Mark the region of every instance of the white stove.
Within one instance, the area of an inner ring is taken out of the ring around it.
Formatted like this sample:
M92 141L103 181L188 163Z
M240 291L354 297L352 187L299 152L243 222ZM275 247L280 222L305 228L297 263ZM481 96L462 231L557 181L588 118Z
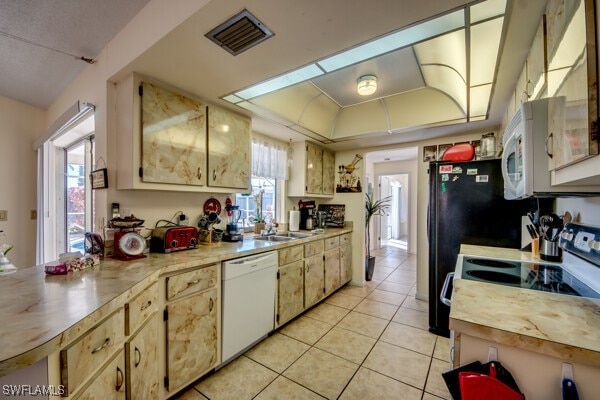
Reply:
M465 279L553 293L560 295L565 295L600 298L600 227L588 226L572 223L565 225L559 240L559 245L563 252L562 262L534 262L518 260L466 255L462 254L458 256L455 272L452 277L447 277L447 284L439 297L445 304L450 305L452 301L445 296L452 291L450 287L452 279Z

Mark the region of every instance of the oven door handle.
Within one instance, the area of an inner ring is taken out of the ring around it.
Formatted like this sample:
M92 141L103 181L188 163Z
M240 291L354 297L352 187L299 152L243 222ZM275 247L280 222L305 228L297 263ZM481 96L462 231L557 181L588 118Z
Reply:
M452 272L447 274L440 295L440 301L444 304L450 307L452 302L450 298L446 296L451 281L454 277L455 274L456 273Z

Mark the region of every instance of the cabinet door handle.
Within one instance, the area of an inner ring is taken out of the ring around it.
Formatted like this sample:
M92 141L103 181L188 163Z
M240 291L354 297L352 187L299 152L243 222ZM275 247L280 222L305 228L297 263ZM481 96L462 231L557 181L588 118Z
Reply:
M188 282L187 286L189 287L199 283L200 281L200 279L199 279L192 281Z
M137 368L141 361L141 354L140 350L136 347L134 349L135 356L134 354L134 366Z
M116 391L120 391L124 381L124 376L122 371L117 365L117 382L115 388Z
M202 172L201 168L198 168L197 171L197 179L199 179L200 180L202 176Z
M213 180L215 181L217 177L216 170L217 169L213 169Z
M545 143L545 150L548 157L552 159L553 157L553 153L550 152L548 144L550 139L552 139L552 151L553 149L553 132L551 132L547 137Z
M149 301L141 306L140 311L142 311L146 309L151 306L152 302L149 300Z
M91 354L94 354L102 350L107 347L110 343L110 338L106 338L104 342L101 346L94 348L91 352Z
M310 272L310 268L308 265L306 268L306 273L309 273Z
M299 271L299 276L302 276L303 272L302 268L300 268Z
M214 302L212 298L213 297L210 297L209 302L209 311L212 312L214 306Z

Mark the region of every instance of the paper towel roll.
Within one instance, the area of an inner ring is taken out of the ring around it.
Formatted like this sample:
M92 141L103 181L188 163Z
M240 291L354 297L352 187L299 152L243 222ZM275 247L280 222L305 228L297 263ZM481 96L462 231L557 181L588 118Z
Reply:
M290 211L289 220L289 231L297 231L299 230L300 216L300 212L297 210L292 210Z

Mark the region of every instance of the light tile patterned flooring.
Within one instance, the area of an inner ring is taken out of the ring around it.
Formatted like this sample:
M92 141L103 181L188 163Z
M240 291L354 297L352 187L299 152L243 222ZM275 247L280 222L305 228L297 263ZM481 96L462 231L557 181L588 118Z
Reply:
M265 400L328 399L356 400L377 399L437 400L450 398L440 373L450 369L448 339L428 333L427 303L415 299L416 269L416 258L397 248L387 247L372 253L376 256L376 267L373 279L363 287L345 286L323 302L286 325L220 370L207 376L177 398L182 399L241 400L250 399Z

